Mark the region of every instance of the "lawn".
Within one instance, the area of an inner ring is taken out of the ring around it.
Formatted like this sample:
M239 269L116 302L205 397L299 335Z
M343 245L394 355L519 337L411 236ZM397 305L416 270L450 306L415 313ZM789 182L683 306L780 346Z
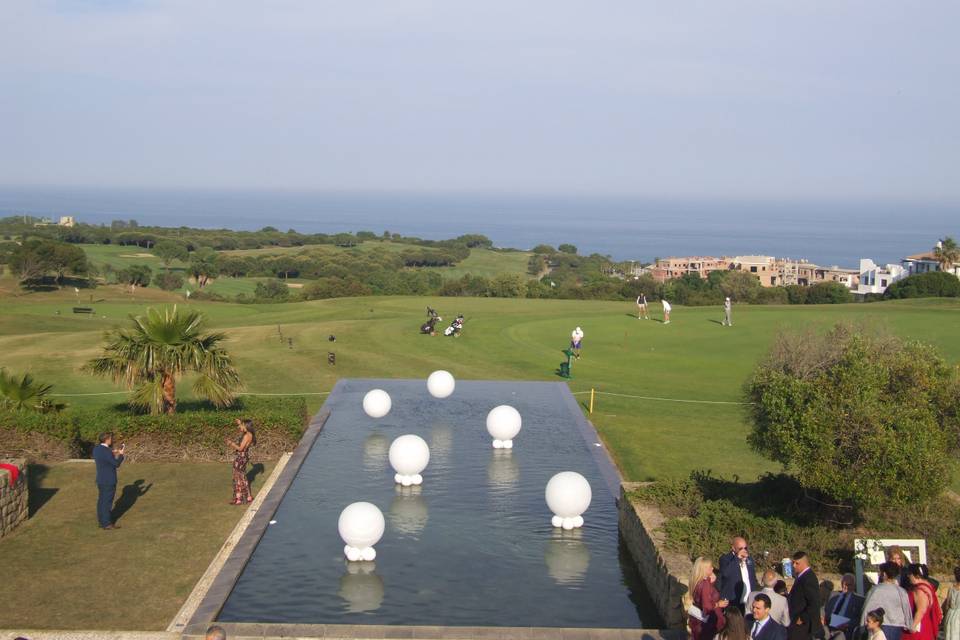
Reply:
M165 629L242 514L242 509L229 506L232 467L226 463L151 463L129 464L121 467L117 507L119 531L101 531L97 525L95 511L97 494L92 463L63 463L52 467L31 467L31 518L0 543L0 566L14 585L0 599L0 628L121 629ZM264 483L274 465L268 462L259 467L254 482L255 491Z
M439 273L446 279L456 279L468 274L490 278L503 273L518 274L528 279L534 278L527 273L528 260L532 253L521 251L495 251L487 249L472 249L468 258L452 267L432 267L426 269Z
M162 262L150 249L134 246L127 246L96 244L82 244L78 246L83 249L91 263L101 269L104 265L108 264L116 270L122 269L135 264L145 264L149 266L156 272L162 271L164 267ZM171 263L171 270L181 270L187 265L180 261L176 260Z
M855 321L885 326L901 335L930 342L952 363L960 361L960 302L941 300L902 301L853 305L737 307L734 328L721 327L719 308L676 308L671 325L637 320L629 303L514 299L373 297L276 304L189 303L209 315L211 327L225 331L248 393L316 393L330 390L339 377L423 377L442 367L465 379L516 379L553 380L573 326L581 325L585 332L583 358L574 364L570 389L669 399L661 400L599 395L592 418L627 479L638 480L686 476L693 469L708 468L719 474L751 479L776 467L746 448L748 426L743 407L735 404L703 404L673 400L739 402L743 383L777 331L785 327L825 327L837 321ZM79 366L99 352L102 331L156 302L132 302L104 286L95 319L69 314L70 296L55 293L24 296L0 308L0 364L14 371L30 370L38 379L55 384L54 393L96 393L120 391L109 381L84 375ZM461 312L467 317L464 335L458 339L418 335L428 303L448 319ZM118 401L122 395L63 397L69 403L88 405ZM319 408L323 396L309 395L310 410ZM327 365L327 351L336 351L337 365ZM177 387L189 398L189 381Z

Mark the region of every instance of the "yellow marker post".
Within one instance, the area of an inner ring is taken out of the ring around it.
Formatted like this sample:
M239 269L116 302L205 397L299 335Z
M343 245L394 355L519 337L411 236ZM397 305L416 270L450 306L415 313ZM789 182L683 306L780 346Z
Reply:
M589 407L589 413L592 414L593 412L594 403L594 399L595 393L594 388L591 388L591 391Z

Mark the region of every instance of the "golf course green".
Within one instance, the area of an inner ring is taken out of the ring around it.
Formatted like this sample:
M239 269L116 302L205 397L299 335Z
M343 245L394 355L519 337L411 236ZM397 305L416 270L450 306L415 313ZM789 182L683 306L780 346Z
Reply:
M933 344L952 365L960 361L960 301L932 299L846 305L734 307L734 327L722 327L719 307L675 307L670 325L662 325L657 304L651 320L637 320L633 304L593 301L466 298L369 297L280 304L188 303L208 315L210 328L224 331L249 394L306 394L310 410L316 410L339 377L425 378L432 370L446 369L462 379L562 380L555 374L575 325L585 332L582 358L574 363L570 387L586 408L591 387L598 392L591 417L627 480L643 480L687 476L692 469L710 469L716 474L750 479L777 467L745 446L748 424L740 388L778 331L785 329L822 328L841 321L886 328L901 336ZM100 351L103 332L151 306L187 303L180 295L141 289L135 299L118 287L102 287L78 295L71 290L4 297L0 306L0 365L14 372L30 372L41 381L53 384L60 401L83 406L118 403L126 397L109 380L92 377L79 368ZM439 310L443 328L460 312L467 318L461 338L419 335L427 304ZM97 311L94 317L71 313L78 300ZM180 398L189 398L189 384L180 384ZM329 351L336 352L336 365L326 362Z

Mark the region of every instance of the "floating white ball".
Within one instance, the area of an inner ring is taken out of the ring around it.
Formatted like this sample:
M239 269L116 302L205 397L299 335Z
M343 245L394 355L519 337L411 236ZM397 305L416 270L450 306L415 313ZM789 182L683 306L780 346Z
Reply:
M397 473L403 476L413 476L419 474L427 467L430 457L429 447L424 439L414 434L407 434L396 438L390 446L388 453L390 464Z
M385 527L385 518L378 507L368 502L356 502L349 505L341 512L338 522L339 534L348 547L356 549L358 553L364 548L374 546L382 537ZM348 552L348 559L352 559Z
M354 562L361 560L361 551L355 547L354 547L348 545L345 549L345 554L348 560Z
M504 446L503 441L498 439L494 439L492 443L493 448L498 449L502 449Z
M430 395L436 398L447 398L454 392L455 386L455 380L451 373L444 370L433 371L427 379L427 385Z
M546 484L545 497L548 506L553 513L563 519L562 525L564 529L582 526L582 518L578 519L579 524L574 524L574 519L579 517L588 509L592 499L592 492L589 482L579 473L568 471L555 474ZM566 526L569 519L570 527Z
M488 414L486 420L486 426L489 434L494 440L494 447L498 448L512 448L512 442L505 446L505 442L513 440L520 431L522 422L520 414L516 409L508 405L500 405L491 410ZM501 446L497 447L496 440L501 441Z
M551 523L553 527L560 528L562 525L563 520L560 516L554 515L551 520Z
M423 477L422 475L418 473L419 474L414 474L411 476L411 481L413 485L421 485L423 482Z
M364 396L363 403L363 408L366 414L373 418L382 418L388 414L392 406L392 402L388 393L381 389L375 389L370 391Z
M376 552L373 547L367 547L362 549L360 553L360 558L364 561L371 561L375 560L376 556Z

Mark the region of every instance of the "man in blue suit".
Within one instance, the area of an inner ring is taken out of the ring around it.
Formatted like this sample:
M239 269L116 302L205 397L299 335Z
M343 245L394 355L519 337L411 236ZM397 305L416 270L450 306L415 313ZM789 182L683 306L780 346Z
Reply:
M744 538L739 536L732 539L731 552L724 554L719 561L719 574L718 578L720 598L735 604L743 614L751 604L746 601L750 592L759 590L759 584L757 580L755 563L749 554L747 542Z
M97 509L97 515L100 527L105 530L116 529L120 527L111 521L111 512L115 495L117 482L117 469L122 463L124 459L124 446L117 450L112 449L113 435L110 431L99 434L99 444L94 447L93 455L96 465L96 483L99 491Z
M751 605L751 613L745 617L745 626L751 640L787 640L787 629L776 621L769 615L771 607L771 601L768 595L761 593L756 595Z

